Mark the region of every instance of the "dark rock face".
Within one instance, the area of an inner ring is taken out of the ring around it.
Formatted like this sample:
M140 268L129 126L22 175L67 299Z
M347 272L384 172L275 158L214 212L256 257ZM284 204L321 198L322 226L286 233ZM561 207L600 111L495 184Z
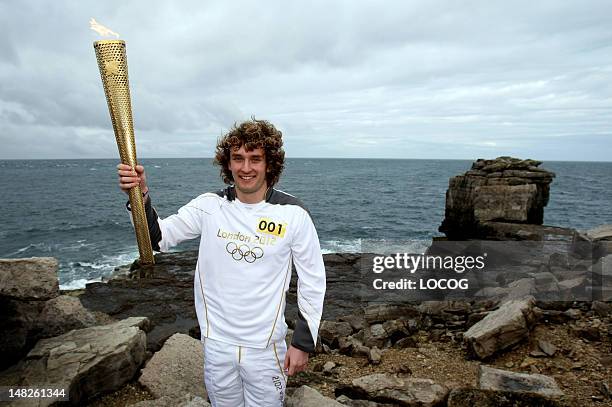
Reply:
M42 310L45 304L43 301L31 301L29 302L0 297L0 309L2 309L0 320L0 329L3 333L0 336L0 370L5 368L16 362L22 357L26 355L28 350L32 348L38 339L37 324L38 317Z
M498 222L541 225L543 221L544 207L548 204L550 185L555 174L538 167L542 162L531 160L522 160L510 157L499 157L493 160L480 159L473 163L472 168L464 174L451 178L446 195L445 219L439 229L450 239L457 240L472 238L486 238L481 230L481 225L486 222Z
M59 296L59 285L57 277L58 261L54 258L30 258L26 259L0 259L0 319L0 370L6 368L26 355L39 339L55 336L69 331L94 325L97 321L96 317L84 309L77 298L66 296Z
M197 259L197 251L162 254L156 255L156 264L151 267L140 267L136 264L132 266L132 270L126 275L116 277L107 282L93 283L87 284L86 290L80 297L82 304L90 310L103 312L118 320L134 316L145 316L150 320L152 328L151 332L147 334L147 349L155 352L160 349L164 341L175 333L189 334L190 329L194 328L198 325L194 307L193 292L193 284L194 272Z
M45 304L45 300L53 299L59 295L59 285L57 277L58 261L53 258L31 258L27 259L0 259L0 311L0 329L2 333L0 341L0 369L7 367L24 356L41 336L38 328L39 316Z

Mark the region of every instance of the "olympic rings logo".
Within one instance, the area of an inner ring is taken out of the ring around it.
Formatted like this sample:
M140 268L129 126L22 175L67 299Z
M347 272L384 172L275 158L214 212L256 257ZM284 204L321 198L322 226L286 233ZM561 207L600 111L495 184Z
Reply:
M245 244L238 245L237 243L233 242L229 242L226 246L226 250L231 256L234 260L239 261L244 259L248 263L252 263L259 258L263 257L264 252L261 247L255 247L251 248Z

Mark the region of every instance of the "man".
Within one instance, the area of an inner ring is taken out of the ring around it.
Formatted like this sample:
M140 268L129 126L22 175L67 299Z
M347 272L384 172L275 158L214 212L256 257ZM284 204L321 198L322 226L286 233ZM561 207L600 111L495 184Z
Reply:
M301 202L291 195L273 188L284 167L282 133L267 121L253 119L235 126L219 140L216 149L215 163L221 167L221 177L229 186L222 191L202 194L180 209L176 214L160 220L151 204L144 168L138 165L135 169L121 164L117 167L122 191L127 191L138 184L142 189L153 249L164 252L182 241L201 236L194 282L195 305L205 351L205 384L213 406L283 406L287 374L292 375L306 368L309 353L314 351L322 310L325 288L325 271L317 234L310 215ZM287 327L284 318L285 298L294 264L298 275L298 317L290 348L286 350L285 337Z

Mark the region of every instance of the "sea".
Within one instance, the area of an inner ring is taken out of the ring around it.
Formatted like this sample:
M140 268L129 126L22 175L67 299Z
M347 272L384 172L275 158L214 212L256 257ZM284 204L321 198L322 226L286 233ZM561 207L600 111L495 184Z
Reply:
M87 282L100 281L111 276L116 267L130 263L138 257L136 240L125 204L127 196L119 190L116 172L117 159L75 159L71 160L0 160L0 183L3 191L0 203L0 258L22 258L38 256L51 256L60 260L59 279L61 289L83 288ZM441 235L437 230L444 216L445 195L450 177L463 173L471 167L470 160L354 159L326 159L295 158L287 160L285 171L277 188L296 196L309 208L316 225L322 249L325 253L342 252L360 252L364 241L415 241L415 251L428 244L432 237ZM550 201L545 209L545 224L586 230L604 224L612 224L612 162L557 162L549 161L540 166L557 173L551 187ZM200 193L223 189L218 167L213 166L211 158L152 158L139 161L145 166L153 203L161 217L169 216ZM174 251L190 250L198 248L198 240L181 243Z

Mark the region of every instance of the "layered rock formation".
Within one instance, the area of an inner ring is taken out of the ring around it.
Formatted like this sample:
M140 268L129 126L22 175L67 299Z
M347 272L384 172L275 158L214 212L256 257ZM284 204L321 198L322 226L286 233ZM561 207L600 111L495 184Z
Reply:
M464 174L451 178L446 195L445 217L439 230L452 240L458 240L474 238L490 238L511 237L512 233L508 232L506 236L492 236L491 228L493 223L542 225L543 221L544 207L548 204L550 185L556 174L539 167L540 161L519 159L510 157L500 157L493 160L480 159L473 163L472 168Z

